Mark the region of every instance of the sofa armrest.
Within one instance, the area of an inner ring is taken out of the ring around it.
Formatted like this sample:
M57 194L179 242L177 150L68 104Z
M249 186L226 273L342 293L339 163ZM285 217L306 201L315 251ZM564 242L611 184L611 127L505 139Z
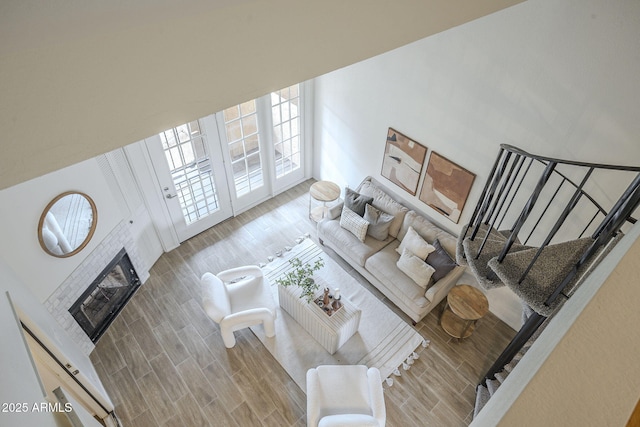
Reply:
M318 424L318 427L380 427L381 425L375 417L369 415L357 414L343 414L339 415L329 415L322 418Z
M383 389L381 385L382 381L379 369L373 367L368 369L367 374L370 393L370 403L373 417L381 427L385 426L386 414L385 402L384 400Z
M219 272L216 276L224 282L227 282L247 276L262 277L263 273L259 267L255 265L247 265L226 270Z
M343 199L339 198L339 199L335 201L328 204L327 207L327 213L326 218L333 220L341 216L342 211L344 204L344 203Z
M307 371L306 378L306 386L308 398L307 397L307 425L316 427L321 417L320 415L321 411L320 405L321 403L316 394L320 388L317 369L313 368ZM309 398L310 394L311 398Z
M449 291L456 283L465 270L465 266L457 266L444 277L438 281L426 291L425 298L435 305L437 304L445 298Z
M231 314L223 318L219 323L221 329L238 330L266 321L275 317L273 312L268 308L254 308Z

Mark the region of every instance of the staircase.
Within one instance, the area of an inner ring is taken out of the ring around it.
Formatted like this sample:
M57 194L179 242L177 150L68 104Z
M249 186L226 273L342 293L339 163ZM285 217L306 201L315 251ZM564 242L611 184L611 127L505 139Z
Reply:
M534 155L509 145L501 145L500 151L470 221L459 236L456 256L458 264L468 266L484 289L507 286L521 299L523 306L523 323L520 330L487 372L477 388L476 415L531 346L549 320L571 296L589 274L635 221L632 215L640 203L640 167L630 167L563 160ZM611 188L610 182L629 182L625 188Z

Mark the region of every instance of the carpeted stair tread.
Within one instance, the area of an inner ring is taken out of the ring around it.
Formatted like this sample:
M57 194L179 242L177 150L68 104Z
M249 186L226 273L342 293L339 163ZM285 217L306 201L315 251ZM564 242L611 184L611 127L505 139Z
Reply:
M488 240L494 240L500 242L505 242L510 234L509 230L498 231L493 228L490 228L488 224L480 224L480 226L474 240L483 241L488 229L490 229ZM463 240L471 236L473 230L473 226L469 231L469 223L463 227L463 228L458 238L456 254L456 262L460 265L468 265L463 246Z
M463 246L467 263L480 285L486 290L504 286L504 282L503 284L488 266L488 261L495 257L503 249L504 242L487 241L480 256L476 259L475 256L482 241L477 239L472 241L467 237L463 242Z
M501 384L497 379L493 380L487 378L486 383L490 396L493 396Z
M540 256L524 280L520 284L518 281L538 250L535 248L509 253L502 263L498 263L496 257L488 262L489 266L505 284L536 312L544 316L548 316L564 302L565 298L560 297L549 306L545 306L544 302L549 297L564 278L568 274L587 248L593 243L593 239L589 237L547 246L543 250ZM575 282L579 279L581 275L576 275Z
M579 286L585 278L589 276L593 271L615 246L625 234L620 232L608 243L599 248L595 255L592 257L591 261L587 263L578 270L577 276L579 279L574 283L567 287L564 293L569 296L571 296Z
M530 317L535 312L525 301L521 299L522 311L522 325L524 325Z
M498 380L502 385L506 379L509 373L505 370L502 371L495 374L496 380Z
M504 367L504 372L507 372L505 373L510 374L518 363L517 361L512 360L511 362L507 363Z
M476 398L474 412L474 419L485 405L487 403L491 396L487 388L483 385L479 385L476 390Z
M467 237L463 242L463 246L467 263L477 279L481 286L487 290L505 285L489 266L489 261L497 256L502 252L505 242L493 239L487 240L478 259L476 256L482 244L482 239L477 238L472 241ZM514 243L509 251L521 251L531 249L528 247Z
M458 236L457 240L456 251L456 263L461 266L465 266L468 265L464 252L463 243L464 239L467 237L466 234L468 228L468 224L463 227L463 228Z
M511 234L511 231L509 230L500 230L497 232L505 238L506 241L510 236ZM520 243L519 239L516 238L515 242L520 244Z

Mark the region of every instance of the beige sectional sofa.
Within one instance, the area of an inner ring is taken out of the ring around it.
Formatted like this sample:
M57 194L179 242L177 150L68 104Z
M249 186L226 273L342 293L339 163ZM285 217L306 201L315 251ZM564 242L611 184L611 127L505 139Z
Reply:
M367 234L363 242L350 231L342 226L340 220L341 206L337 206L332 209L333 214L318 223L318 236L320 243L332 249L352 266L415 322L419 321L444 299L449 291L455 284L464 271L464 266L451 265L439 273L447 272L444 276L435 281L431 280L426 289L418 285L416 281L399 269L398 262L401 256L396 250L409 231L410 227L428 243L433 244L437 239L450 259L455 261L456 245L456 237L437 226L425 216L404 206L394 199L385 188L370 177L366 177L354 192L373 198L371 205L381 211L394 215L388 230L390 235L384 240L378 240Z

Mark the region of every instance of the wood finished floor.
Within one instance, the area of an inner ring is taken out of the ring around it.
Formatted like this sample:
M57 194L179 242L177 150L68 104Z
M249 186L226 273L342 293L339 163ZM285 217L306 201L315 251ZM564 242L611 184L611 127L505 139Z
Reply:
M189 240L173 251L162 256L150 271L151 275L99 341L91 357L125 427L172 426L304 426L306 422L306 395L248 329L236 333L237 346L226 350L221 339L218 326L205 315L200 302L199 277L206 271L215 272L240 265L262 262L307 232L315 239L315 224L308 219L308 193L310 180L232 219L226 221ZM475 384L516 332L490 313L478 322L477 328L471 337L461 342L450 338L438 325L436 309L415 327L431 344L409 370L395 380L393 387L384 386L388 426L463 426L471 423L475 396ZM336 255L325 249L347 270L406 321L411 321Z

